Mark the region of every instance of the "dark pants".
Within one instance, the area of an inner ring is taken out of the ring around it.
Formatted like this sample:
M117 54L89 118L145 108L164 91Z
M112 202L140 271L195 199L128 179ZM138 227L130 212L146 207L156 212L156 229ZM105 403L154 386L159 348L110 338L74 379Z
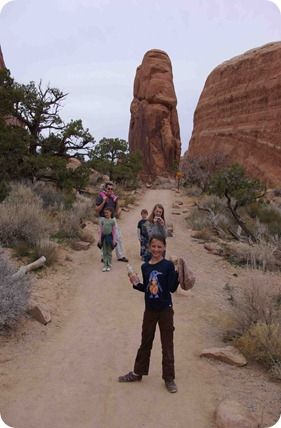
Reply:
M142 341L135 360L134 371L136 374L143 375L147 375L149 371L149 367L151 352L157 324L159 325L162 348L162 377L165 381L169 381L175 379L173 337L174 327L173 318L174 312L171 306L160 311L156 311L145 309L142 327Z

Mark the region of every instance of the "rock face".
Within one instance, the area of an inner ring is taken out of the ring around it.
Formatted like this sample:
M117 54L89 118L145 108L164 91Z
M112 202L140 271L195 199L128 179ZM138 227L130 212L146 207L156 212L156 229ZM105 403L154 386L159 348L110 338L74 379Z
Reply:
M166 53L160 50L150 50L144 56L142 63L137 69L134 84L134 98L131 104L131 116L129 134L129 147L130 153L140 150L144 155L142 176L149 180L153 180L156 176L167 176L168 172L174 161L180 161L181 144L177 110L176 111L177 100L174 87L171 61Z
M188 150L183 157L192 159L200 155L209 155L222 152L226 154L231 161L243 164L249 175L259 177L262 182L270 186L281 186L281 46L281 42L275 42L249 51L242 55L225 62L214 69L207 79L194 114L194 127Z
M5 64L2 52L1 45L0 48L0 69L7 67L5 65Z

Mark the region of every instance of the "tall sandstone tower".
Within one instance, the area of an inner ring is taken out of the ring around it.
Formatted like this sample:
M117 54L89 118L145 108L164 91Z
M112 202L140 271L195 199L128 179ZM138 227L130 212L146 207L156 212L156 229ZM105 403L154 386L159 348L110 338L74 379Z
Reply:
M0 46L0 69L2 69L6 67L5 64L2 52L1 45Z
M194 115L194 126L188 150L183 157L191 160L201 155L210 156L215 153L223 153L228 156L229 161L242 164L250 176L256 177L269 186L281 186L281 42L275 42L251 50L227 61L215 68L208 77L198 102Z
M175 161L180 161L181 146L180 137L180 132L176 107L177 101L173 81L172 66L168 55L163 51L154 49L147 52L144 56L142 63L137 69L134 84L134 98L130 106L131 116L129 132L129 149L130 153L140 150L143 154L143 164L142 177L149 181L153 181L158 176L168 176L171 167Z

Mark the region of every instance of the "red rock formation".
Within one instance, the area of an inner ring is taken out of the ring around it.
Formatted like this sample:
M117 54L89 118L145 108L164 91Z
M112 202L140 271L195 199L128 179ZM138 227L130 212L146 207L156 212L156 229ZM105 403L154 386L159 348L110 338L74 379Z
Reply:
M261 181L270 186L281 186L281 42L275 42L252 50L219 65L208 77L194 114L194 127L188 150L183 157L190 159L206 154L223 152L228 155L230 160L244 165L249 175L259 177Z
M1 45L0 46L0 69L7 67L5 65L5 64L2 52Z
M129 149L131 153L140 150L144 155L142 176L149 180L153 180L157 176L167 176L169 173L169 169L175 161L179 162L181 149L180 134L177 111L176 109L177 101L173 83L172 67L171 62L167 54L160 50L150 50L144 56L142 63L137 69L134 84L134 98L131 104L131 116L129 134Z

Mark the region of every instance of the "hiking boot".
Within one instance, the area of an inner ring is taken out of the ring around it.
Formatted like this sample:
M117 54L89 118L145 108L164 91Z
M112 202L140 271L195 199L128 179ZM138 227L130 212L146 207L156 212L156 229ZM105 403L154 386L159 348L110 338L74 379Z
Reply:
M141 381L142 379L142 375L138 375L133 373L134 372L129 372L128 374L121 376L118 379L119 382L132 382Z
M165 381L165 383L167 390L171 393L176 393L178 390L176 383L175 384L174 380L170 380L172 381Z

